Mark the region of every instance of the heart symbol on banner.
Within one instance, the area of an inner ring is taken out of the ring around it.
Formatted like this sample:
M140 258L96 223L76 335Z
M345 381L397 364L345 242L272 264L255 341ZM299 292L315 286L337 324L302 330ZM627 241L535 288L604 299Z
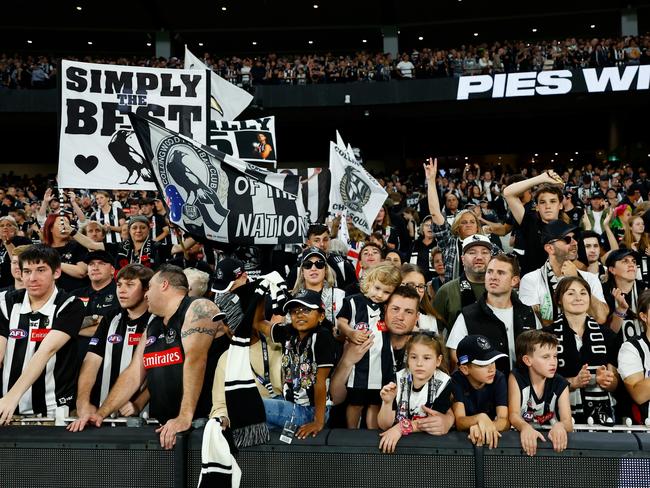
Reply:
M87 174L94 170L98 165L98 158L93 155L86 157L82 155L77 155L74 160L75 165L82 171Z

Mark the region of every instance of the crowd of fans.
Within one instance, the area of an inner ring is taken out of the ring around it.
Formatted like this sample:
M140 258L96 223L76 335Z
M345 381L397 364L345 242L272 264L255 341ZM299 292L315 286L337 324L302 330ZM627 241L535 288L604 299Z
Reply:
M438 169L436 160L425 163L423 173L376 175L389 194L368 235L339 217L310 226L303 246L240 246L204 241L171 225L164 202L155 193L95 190L54 190L46 179L4 176L0 197L0 339L0 361L3 365L0 424L14 415L49 415L62 406L80 418L68 427L74 432L117 411L128 417L146 410L162 422L161 443L167 447L192 417L209 416L236 430L242 428L241 412L234 412L228 401L228 343L251 325L251 364L270 427L297 426L291 433L300 438L315 435L326 426L381 429L380 449L392 453L401 437L417 431L440 436L453 428L467 432L475 445L497 446L499 433L512 427L520 432L523 450L532 456L546 435L556 450L563 450L574 423L610 426L627 420L644 425L649 415L650 331L650 247L650 181L644 168L604 163L512 174L469 164L460 169ZM212 351L205 370L197 369L195 356L175 354L199 348L193 334L205 334L202 352ZM268 292L262 307L249 316L245 304L254 294L251 285ZM188 378L204 379L191 384L196 408L188 410ZM56 383L56 394L41 400L39 395ZM176 378L182 388L174 390L164 376ZM218 329L210 319L219 310ZM57 366L45 367L55 354ZM243 446L251 436L236 437Z
M466 75L614 66L650 63L650 35L620 38L567 39L542 41L506 41L465 45L451 49L433 48L414 49L395 57L387 53L371 53L364 51L342 55L332 54L286 55L271 53L264 56L218 57L205 53L203 59L219 75L236 84L246 87L263 84L301 84L388 81L392 79L433 78L457 77ZM56 61L47 56L27 56L1 54L0 59L0 88L20 89L33 88L50 88L56 86ZM169 68L181 68L184 62L174 56L168 59L152 57L116 58L96 56L82 58L87 62ZM69 59L80 59L70 55Z

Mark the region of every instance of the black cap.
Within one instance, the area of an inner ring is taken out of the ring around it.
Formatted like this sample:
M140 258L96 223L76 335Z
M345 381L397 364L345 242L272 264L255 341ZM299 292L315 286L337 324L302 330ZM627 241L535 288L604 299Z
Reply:
M308 259L313 256L317 256L318 257L324 261L327 262L327 258L322 250L316 247L312 247L308 248L304 251L303 252L301 260L301 264L305 262Z
M560 239L570 233L575 231L578 228L574 225L568 224L561 220L554 220L547 223L542 233L542 244L544 245L554 240Z
M615 266L616 262L621 260L630 255L632 255L638 262L638 254L633 249L625 248L619 248L621 249L614 250L610 252L606 259L606 267Z
M324 304L320 293L312 290L303 290L290 299L284 304L283 309L285 313L298 306L304 306L314 310L320 309L324 311Z
M598 190L599 191L594 191L591 196L591 199L600 198L600 199L604 199L605 198L604 194L600 191Z
M470 335L463 338L458 345L456 351L458 359L458 364L462 365L470 363L480 366L488 365L503 357L508 357L507 355L496 350L492 346L487 337L480 335Z
M87 254L84 260L85 263L88 264L94 260L99 260L112 265L115 266L115 258L111 254L104 250L98 250L96 251L92 251Z
M245 266L243 262L234 258L223 258L217 265L215 273L215 278L211 289L216 292L222 292L229 291L235 280L241 276L245 271Z

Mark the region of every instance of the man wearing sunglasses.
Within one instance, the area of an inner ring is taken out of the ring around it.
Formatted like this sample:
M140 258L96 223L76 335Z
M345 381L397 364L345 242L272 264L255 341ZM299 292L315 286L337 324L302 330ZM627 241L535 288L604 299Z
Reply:
M592 292L590 308L587 313L601 324L605 323L609 313L609 309L605 301L601 282L595 274L576 269L574 262L577 258L578 244L575 239L577 227L566 223L561 220L553 220L546 225L542 234L542 244L548 257L546 263L540 268L525 274L521 280L519 292L519 297L523 304L532 306L541 318L543 325L548 325L557 319L560 313L557 304L554 299L554 294L558 283L563 277L580 275L589 283Z

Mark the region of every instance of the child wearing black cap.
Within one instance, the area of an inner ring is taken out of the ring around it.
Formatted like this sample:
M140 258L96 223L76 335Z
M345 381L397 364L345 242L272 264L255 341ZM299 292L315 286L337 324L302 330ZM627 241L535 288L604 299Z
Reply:
M295 437L304 438L310 435L315 436L324 428L331 403L328 393L328 380L335 361L335 350L334 339L329 329L322 325L324 318L324 307L320 294L309 289L296 295L284 304L283 311L290 314L291 324L276 324L263 331L274 343L281 344L283 348L282 366L283 370L283 397L263 398L268 426L282 428L288 420L299 427Z
M456 427L458 431L469 431L468 437L472 443L478 446L486 445L490 448L496 448L502 432L510 428L508 417L508 400L507 383L505 375L496 369L496 362L499 358L508 356L494 349L487 338L481 335L469 335L462 339L458 345L457 351L459 367L452 375L453 410L456 421Z

